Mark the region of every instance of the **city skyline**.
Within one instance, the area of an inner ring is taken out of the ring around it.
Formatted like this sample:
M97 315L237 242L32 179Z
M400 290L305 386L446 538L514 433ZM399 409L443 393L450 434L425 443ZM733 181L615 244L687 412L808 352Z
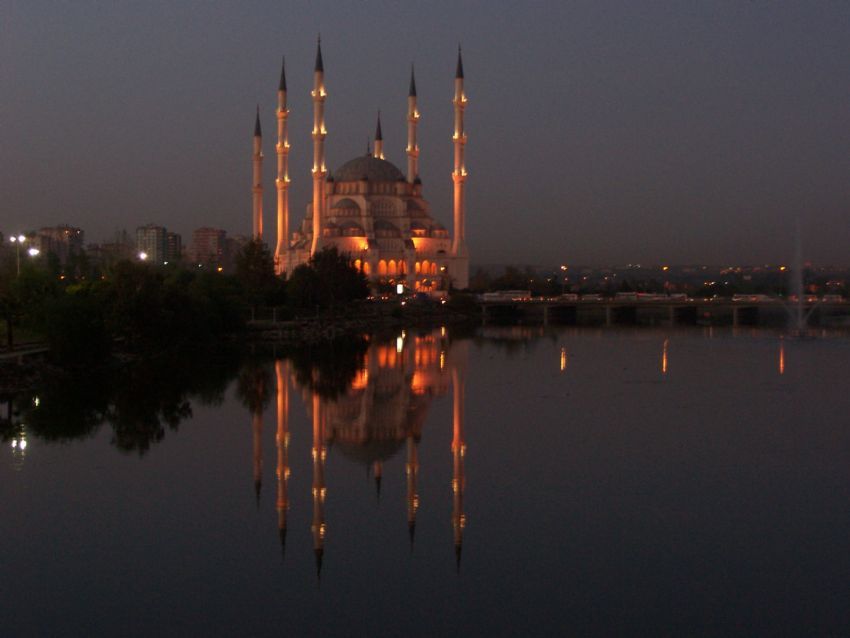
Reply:
M64 222L83 228L93 241L108 241L116 231L154 221L185 236L205 225L248 236L251 231L251 134L257 102L264 127L272 131L280 55L286 55L291 115L292 217L301 218L310 195L310 79L315 35L320 30L328 74L328 168L363 152L381 108L386 159L404 165L405 109L410 63L415 63L421 113L421 173L436 220L451 224L451 76L458 39L463 43L474 145L469 146L470 187L467 220L472 263L774 263L791 261L795 218L802 218L805 258L814 262L847 265L849 162L844 131L850 130L848 75L850 8L836 3L811 6L803 3L640 7L614 3L522 7L441 3L425 9L379 3L316 3L283 10L268 3L245 9L159 3L94 10L92 5L11 4L0 10L4 26L0 78L9 89L0 116L16 126L4 127L0 149L4 231L22 231ZM273 228L274 192L265 193L265 228ZM273 185L274 162L265 163L263 181ZM273 144L267 139L264 154L273 158Z

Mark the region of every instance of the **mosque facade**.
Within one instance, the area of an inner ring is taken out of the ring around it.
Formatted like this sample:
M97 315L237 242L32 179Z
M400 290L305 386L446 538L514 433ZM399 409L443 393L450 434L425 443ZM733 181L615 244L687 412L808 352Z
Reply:
M454 86L454 129L452 137L454 147L453 186L453 234L433 218L419 177L418 110L415 78L412 69L408 95L407 122L406 173L385 158L379 113L374 145L367 154L350 160L333 171L328 170L325 155L326 127L323 107L327 98L321 46L319 41L311 94L313 105L313 138L312 197L302 221L290 229L287 119L289 115L285 69L282 65L278 91L276 156L277 238L274 255L276 273L284 274L305 263L319 250L332 246L350 257L354 266L363 272L374 286L404 284L410 291L440 294L452 288L468 288L469 256L465 233L465 189L466 181L464 111L467 103L461 54L459 49ZM262 132L258 113L256 118L253 145L253 237L263 241Z

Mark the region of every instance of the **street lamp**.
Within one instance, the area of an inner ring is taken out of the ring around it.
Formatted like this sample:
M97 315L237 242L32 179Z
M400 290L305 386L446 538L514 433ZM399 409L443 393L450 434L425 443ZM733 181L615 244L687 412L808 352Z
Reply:
M20 275L20 248L22 244L26 241L26 236L22 235L14 236L10 237L10 241L15 244L16 250L16 271L18 278Z

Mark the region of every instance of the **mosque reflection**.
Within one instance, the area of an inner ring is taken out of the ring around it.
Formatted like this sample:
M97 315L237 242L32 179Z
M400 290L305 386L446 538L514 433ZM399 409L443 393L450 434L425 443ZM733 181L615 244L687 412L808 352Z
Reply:
M403 332L389 340L371 339L366 350L354 353L355 366L350 367L345 383L339 376L338 366L331 362L330 369L319 364L321 357L311 357L307 366L296 358L275 360L274 367L276 394L276 466L278 526L282 549L285 545L288 524L290 463L290 420L291 397L300 393L312 430L311 533L317 571L320 576L328 529L325 508L327 494L326 467L331 449L334 457L364 465L374 478L376 492L379 497L384 463L403 452L405 456L407 521L411 545L414 539L419 498L417 483L419 468L418 447L430 405L434 397L447 395L451 389L453 399L451 452L452 456L452 525L457 569L460 563L465 523L463 500L465 486L464 387L468 343L463 341L451 343L443 329L420 334ZM255 481L259 481L262 471L262 399L249 404L252 418ZM255 395L261 394L265 381L261 374L254 374ZM334 385L321 378L330 374L337 374Z

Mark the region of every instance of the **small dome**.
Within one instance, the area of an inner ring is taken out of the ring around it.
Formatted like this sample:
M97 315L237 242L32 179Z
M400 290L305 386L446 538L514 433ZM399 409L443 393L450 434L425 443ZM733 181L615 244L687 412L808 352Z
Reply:
M388 161L377 158L370 155L366 155L350 160L335 171L334 175L335 181L346 182L366 180L377 182L393 182L405 180L403 173L394 165Z
M339 227L342 235L345 236L361 237L365 236L365 232L363 228L357 223L353 221L344 221Z
M407 203L407 211L422 211L424 210L421 204L417 200L413 199L409 199Z
M413 231L425 231L427 230L427 226L421 222L419 221L412 221L410 225L410 229Z
M338 202L331 206L331 210L344 209L355 209L359 210L358 204L349 198L345 198L338 201Z
M400 236L400 231L395 225L388 221L379 219L375 221L373 226L376 236L381 237L395 237Z

